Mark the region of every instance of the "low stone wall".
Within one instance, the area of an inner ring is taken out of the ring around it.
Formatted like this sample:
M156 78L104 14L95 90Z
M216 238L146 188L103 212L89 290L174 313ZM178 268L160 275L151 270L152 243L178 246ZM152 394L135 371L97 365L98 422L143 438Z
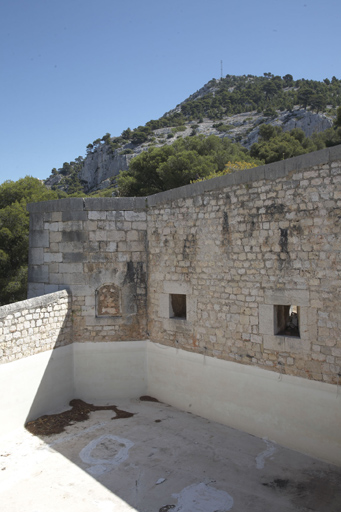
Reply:
M0 307L0 363L6 363L10 362L58 347L70 344L72 340L71 303L71 297L66 290L61 291Z

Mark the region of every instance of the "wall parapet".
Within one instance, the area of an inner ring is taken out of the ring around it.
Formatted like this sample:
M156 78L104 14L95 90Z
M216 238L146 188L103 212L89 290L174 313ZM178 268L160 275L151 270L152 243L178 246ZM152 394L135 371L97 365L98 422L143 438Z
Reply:
M178 188L155 194L146 198L148 207L156 206L163 203L180 199L185 199L232 186L236 186L263 180L275 180L282 178L295 171L298 171L318 165L327 164L341 158L341 145L320 150L315 152L268 164L251 169L247 169L208 180L183 186Z
M170 201L192 197L224 188L264 180L275 180L286 177L292 172L299 171L319 165L328 164L341 158L341 145L339 145L288 159L241 171L204 181L187 185L148 196L142 197L106 198L68 198L28 204L27 208L30 213L70 211L81 210L85 211L92 210L99 210L112 211L143 210Z
M6 363L52 349L72 343L72 323L70 318L71 312L71 295L65 290L29 299L0 307L0 363Z
M56 200L45 201L37 203L29 203L27 206L27 210L31 213L63 212L76 211L89 211L93 210L100 211L129 211L142 210L146 209L146 197L107 198L67 198Z

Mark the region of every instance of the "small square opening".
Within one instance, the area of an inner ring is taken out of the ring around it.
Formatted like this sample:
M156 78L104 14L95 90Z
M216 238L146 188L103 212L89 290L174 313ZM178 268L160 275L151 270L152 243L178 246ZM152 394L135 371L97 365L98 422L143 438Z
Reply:
M170 297L170 318L179 318L186 319L187 310L186 303L186 295L184 294L171 294Z
M274 305L274 334L284 336L295 337L300 338L299 323L299 307L295 305Z

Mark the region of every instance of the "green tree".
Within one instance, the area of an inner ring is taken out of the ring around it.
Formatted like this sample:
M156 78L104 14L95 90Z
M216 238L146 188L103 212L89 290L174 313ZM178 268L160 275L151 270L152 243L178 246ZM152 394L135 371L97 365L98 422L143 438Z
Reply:
M160 148L151 148L131 160L129 170L120 173L116 180L119 196L144 196L188 184L192 181L222 171L228 161L253 161L246 150L237 144L233 144L227 139L221 139L213 135L206 137L200 135L177 140L171 147L167 145Z
M111 134L107 132L102 138L101 141L105 143L109 142L111 137Z
M129 171L121 171L116 180L120 196L143 196L159 192L164 190L162 180L158 172L160 165L166 161L174 152L173 146L166 146L159 148L151 148L147 151L142 153L130 161Z
M311 100L314 95L314 91L310 86L306 85L304 85L299 91L298 95L298 99L301 105L305 108L310 104Z
M207 156L202 156L194 151L186 151L186 150L177 153L171 156L159 167L158 172L163 182L163 186L165 190L174 188L188 184L194 179L203 178L213 172L216 167L213 161Z
M310 102L313 109L316 110L317 113L324 110L326 107L326 100L323 94L319 93L314 93L310 98Z
M293 76L290 74L285 74L287 75L283 76L283 79L285 83L285 87L286 85L287 87L292 85L293 83Z
M340 106L337 110L336 118L335 121L334 126L337 127L341 127L341 108Z
M261 135L259 142L252 145L250 152L251 156L259 159L267 163L269 163L293 157L319 149L313 139L306 138L304 132L299 129L294 129L289 132L283 132L281 128L276 127L276 128L272 133L263 128L264 139ZM267 127L270 125L262 125Z
M122 139L126 140L130 140L132 136L132 130L128 127L125 131L124 129L121 135Z
M0 306L3 305L25 299L27 292L28 239L29 235L29 217L26 207L26 203L55 199L62 197L67 197L65 193L48 190L40 180L28 176L16 182L7 181L0 185Z
M259 134L262 140L267 141L276 136L280 134L282 131L280 127L271 125L269 124L264 124L264 123L259 126Z

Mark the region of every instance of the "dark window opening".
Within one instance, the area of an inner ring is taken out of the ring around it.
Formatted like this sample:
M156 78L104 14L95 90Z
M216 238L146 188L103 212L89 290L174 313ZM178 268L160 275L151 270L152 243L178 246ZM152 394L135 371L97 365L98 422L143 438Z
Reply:
M186 295L184 294L171 294L170 297L170 318L181 318L186 319Z
M300 337L299 326L299 307L294 305L274 305L274 325L275 335L279 335L295 337Z

